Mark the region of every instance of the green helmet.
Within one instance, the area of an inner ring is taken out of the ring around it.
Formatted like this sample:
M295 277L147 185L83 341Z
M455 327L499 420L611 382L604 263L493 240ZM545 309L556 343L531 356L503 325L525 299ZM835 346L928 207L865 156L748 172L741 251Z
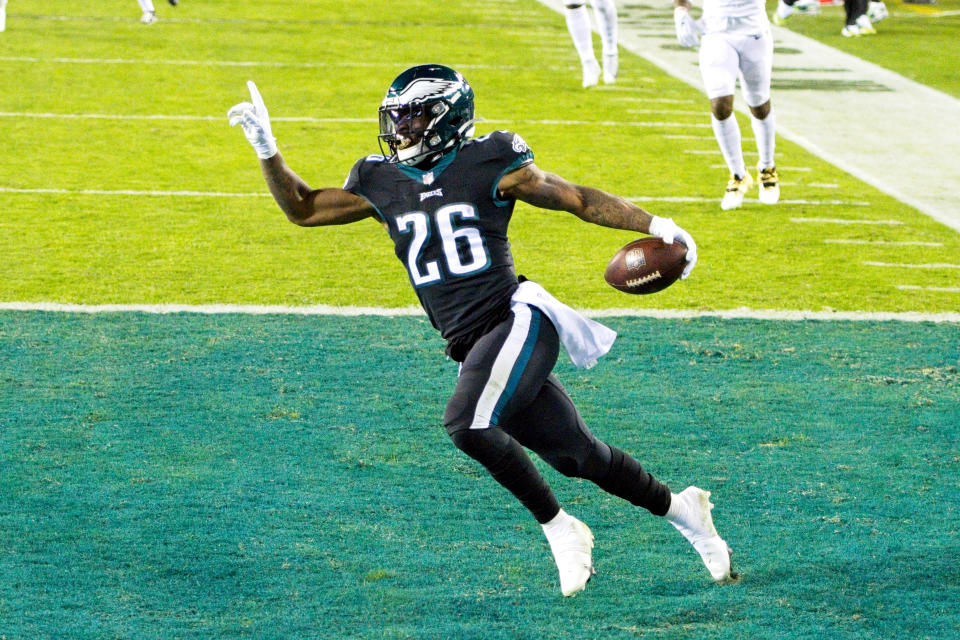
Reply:
M412 166L424 163L434 163L446 153L459 147L460 143L474 134L474 92L462 75L449 67L436 64L426 64L407 69L392 82L379 109L380 131L379 139L382 152L385 143L390 153L383 153L390 161Z

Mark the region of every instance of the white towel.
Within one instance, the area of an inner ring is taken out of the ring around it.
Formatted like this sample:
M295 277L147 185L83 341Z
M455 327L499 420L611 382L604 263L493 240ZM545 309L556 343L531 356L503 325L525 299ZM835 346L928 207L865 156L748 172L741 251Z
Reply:
M537 307L550 319L556 328L564 347L575 366L582 368L590 368L595 365L598 359L609 351L617 336L615 331L597 322L585 317L567 305L559 301L538 284L528 280L522 282L512 297L513 303L522 303Z

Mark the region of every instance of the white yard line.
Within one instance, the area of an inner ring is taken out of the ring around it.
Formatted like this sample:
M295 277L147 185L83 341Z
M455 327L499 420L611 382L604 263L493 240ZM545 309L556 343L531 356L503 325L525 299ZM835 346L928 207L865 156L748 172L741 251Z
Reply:
M834 244L869 245L900 246L942 247L944 243L938 242L906 241L863 240L849 239L824 239L823 243Z
M192 191L188 190L174 191L142 190L116 190L78 189L74 190L58 188L14 188L0 187L0 193L39 194L63 194L111 196L115 195L134 196L194 197L240 198L253 197L272 197L269 192L249 192L243 193Z
M960 287L937 287L929 286L907 285L895 285L897 289L903 290L940 292L949 293L960 293Z
M960 264L942 263L911 264L907 263L891 263L876 261L864 261L862 264L869 266L913 269L960 269Z
M814 223L833 224L852 225L856 224L875 225L898 226L905 224L897 220L882 220L850 219L821 218L813 217L805 217L803 218L790 218L790 221L796 223Z
M33 311L79 313L137 313L160 314L183 313L206 314L239 314L262 315L269 314L355 316L425 316L421 308L412 306L393 308L317 305L300 307L277 305L235 305L227 304L205 305L170 304L116 304L94 305L47 302L0 302L0 311ZM643 317L661 319L717 318L730 320L743 319L785 321L821 320L826 321L878 321L960 323L960 313L893 312L773 310L740 308L712 311L656 309L625 309L581 310L585 315L596 318L623 317Z

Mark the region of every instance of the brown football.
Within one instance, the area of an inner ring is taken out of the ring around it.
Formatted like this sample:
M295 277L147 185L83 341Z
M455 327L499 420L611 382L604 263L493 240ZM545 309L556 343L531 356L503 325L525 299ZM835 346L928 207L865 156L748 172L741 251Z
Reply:
M633 294L649 294L663 290L679 278L685 266L686 246L678 241L667 245L658 237L646 237L631 242L620 249L612 258L606 268L604 275L606 282L618 290Z

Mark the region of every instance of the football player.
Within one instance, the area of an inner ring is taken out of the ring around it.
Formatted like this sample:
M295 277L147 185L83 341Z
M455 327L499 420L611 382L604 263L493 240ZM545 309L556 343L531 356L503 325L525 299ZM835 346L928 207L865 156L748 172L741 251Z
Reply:
M0 32L6 31L5 30L6 14L6 10L7 0L0 0Z
M137 0L138 4L142 10L141 23L146 24L152 24L157 21L155 9L153 2L153 0ZM178 0L167 0L171 6L178 6Z
M712 126L730 175L721 204L721 210L739 209L754 181L745 165L741 143L741 132L733 111L735 87L739 76L744 99L749 108L759 156L758 170L759 200L766 204L777 204L780 194L779 177L774 163L775 141L775 117L770 98L773 51L773 40L763 0L704 0L701 20L695 21L690 14L690 0L674 0L674 18L678 40L682 46L695 47L699 44L699 65L706 93L710 102Z
M669 219L655 216L623 199L541 170L533 161L533 152L519 135L503 130L474 138L474 92L461 74L446 66L433 64L411 67L393 80L379 109L381 154L364 157L355 163L343 188L312 189L287 165L278 150L264 102L253 82L248 82L251 99L228 110L231 125L239 124L259 157L263 175L276 202L291 222L303 226L345 224L373 217L386 228L425 312L446 342L446 353L459 364L459 377L442 419L453 444L485 467L491 476L518 499L542 526L558 568L562 594L569 596L583 589L593 573L593 534L583 522L566 513L524 449L533 450L563 475L589 479L603 489L670 521L693 545L716 581L730 578L730 550L713 526L708 492L692 486L675 495L624 451L599 440L590 432L553 371L561 343L578 366L590 366L611 347L615 333L556 300L540 286L516 276L507 231L517 199L547 209L567 211L590 223L649 234L688 246L684 278L696 264L696 246L691 236Z
M593 47L592 30L585 0L567 0L565 4L565 15L567 27L582 64L582 84L584 88L597 85L601 76L601 67L596 58ZM591 0L601 39L602 49L602 75L605 84L615 84L618 71L618 21L617 10L614 0Z

